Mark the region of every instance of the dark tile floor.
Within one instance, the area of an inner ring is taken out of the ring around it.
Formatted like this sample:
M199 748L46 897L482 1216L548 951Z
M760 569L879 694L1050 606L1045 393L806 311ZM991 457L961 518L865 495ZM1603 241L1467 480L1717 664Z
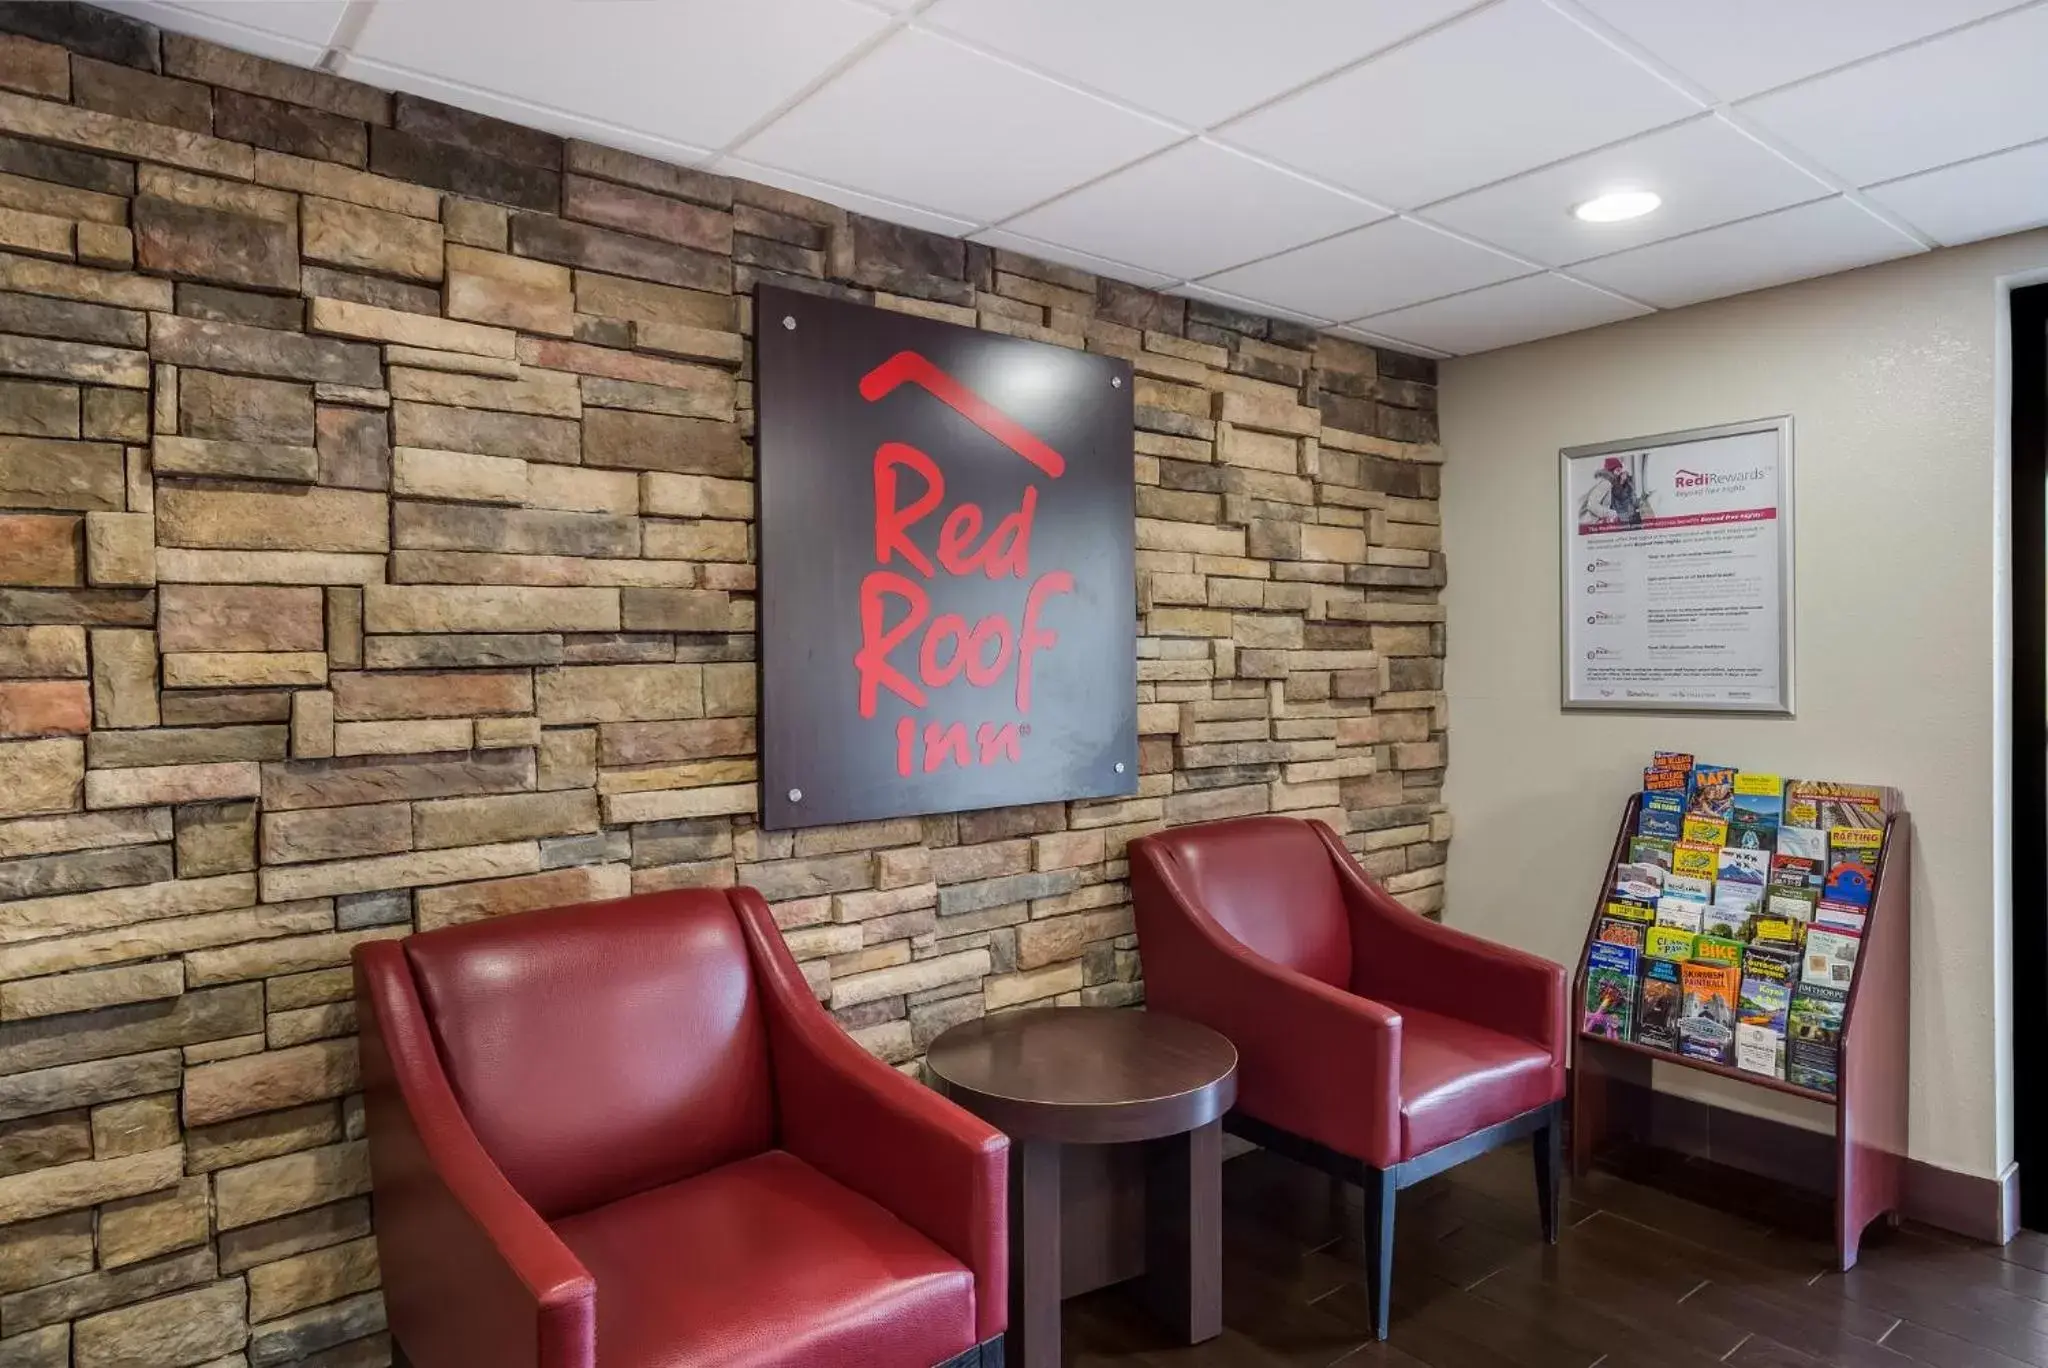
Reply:
M1820 1364L1862 1368L2001 1368L2048 1364L2048 1238L2028 1233L2002 1252L1923 1227L1872 1228L1859 1267L1845 1276L1831 1271L1825 1207L1800 1194L1705 1166L1645 1159L1630 1169L1640 1182L1601 1171L1570 1187L1559 1247L1541 1243L1527 1146L1517 1146L1483 1158L1401 1194L1391 1339L1372 1345L1360 1277L1357 1193L1266 1153L1248 1154L1225 1165L1225 1333L1200 1347L1174 1346L1122 1289L1108 1289L1066 1303L1066 1363L1072 1368L1368 1368L1479 1368L1486 1364L1534 1368L1800 1368Z

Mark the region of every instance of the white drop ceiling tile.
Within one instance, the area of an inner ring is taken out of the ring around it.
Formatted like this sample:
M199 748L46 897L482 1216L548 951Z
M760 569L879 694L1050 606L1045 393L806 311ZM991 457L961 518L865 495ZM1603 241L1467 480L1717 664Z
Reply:
M751 160L976 220L991 223L1162 148L1178 138L1174 129L929 32L902 30L735 152Z
M1885 181L2048 137L2048 79L2042 79L2042 54L2048 51L2048 6L2034 6L1743 104L1739 112L1857 186Z
M1448 355L1466 355L1640 316L1652 310L1558 275L1539 274L1356 321L1353 326Z
M1866 197L1946 245L1956 245L2048 225L2048 141L1928 172L1867 189Z
M1586 262L1572 269L1576 276L1661 307L1669 308L1863 266L1923 250L1920 245L1845 198L1837 197Z
M1113 259L1140 263L1178 280L1198 277L1385 217L1386 211L1213 144L1194 139L1012 219L1005 226L1028 235Z
M1852 9L1837 0L1577 0L1585 9L1724 100L1737 100L1847 64L2013 7L2017 0L1855 0Z
M1552 266L1560 266L1823 197L1831 188L1716 116L1706 116L1432 206L1428 219ZM1597 196L1622 189L1648 189L1662 195L1663 206L1643 218L1617 223L1583 223L1570 209Z
M987 229L972 235L974 240L1005 251L1009 251L1153 289L1159 289L1174 284L1177 278L1040 240L1004 229Z
M374 6L354 50L361 58L685 145L718 149L778 108L888 25L887 15L847 0L666 0L655 4L636 0L493 0L489 7L424 0L388 0Z
M1192 282L1171 288L1167 293L1217 304L1243 312L1258 314L1319 328L1326 328L1333 322L1328 316L1296 311Z
M940 0L918 20L1079 84L1199 130L1407 37L1475 4L1474 0L1116 0Z
M1702 106L1539 0L1503 0L1236 122L1219 133L1227 141L1399 209L1416 207L1696 114Z
M169 0L152 8L230 24L325 49L346 7L344 0Z
M311 66L321 58L345 6L342 0L251 0L247 3L156 3L149 0L108 0L104 8L168 29L274 59Z
M1437 359L1443 359L1451 354L1415 342L1395 338L1352 324L1344 324L1331 327L1328 331L1347 338L1372 345Z
M740 158L723 158L712 167L717 173L783 189L879 219L950 236L963 236L975 226L972 222L883 199L757 164Z
M1391 219L1208 277L1204 284L1252 299L1328 318L1357 318L1530 273L1535 267L1408 219Z
M384 89L412 94L566 137L579 138L677 164L700 165L713 155L711 150L672 141L556 109L438 79L405 68L354 57L345 57L337 68L337 74Z

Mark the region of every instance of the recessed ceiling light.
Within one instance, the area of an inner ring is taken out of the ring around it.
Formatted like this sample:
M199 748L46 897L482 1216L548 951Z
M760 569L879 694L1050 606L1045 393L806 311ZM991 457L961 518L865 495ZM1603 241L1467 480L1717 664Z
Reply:
M1610 223L1634 219L1651 213L1661 205L1661 197L1654 192L1646 190L1622 190L1601 195L1575 206L1572 211L1575 217L1588 223Z

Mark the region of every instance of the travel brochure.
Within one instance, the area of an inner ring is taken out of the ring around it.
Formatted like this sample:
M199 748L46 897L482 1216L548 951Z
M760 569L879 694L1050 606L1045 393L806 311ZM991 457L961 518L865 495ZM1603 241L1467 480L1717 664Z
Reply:
M1660 751L1644 771L1638 822L1611 874L1586 967L1582 1030L1830 1093L1838 1090L1842 1021L1873 899L1892 796L1879 786L1805 780L1696 762L1692 755Z

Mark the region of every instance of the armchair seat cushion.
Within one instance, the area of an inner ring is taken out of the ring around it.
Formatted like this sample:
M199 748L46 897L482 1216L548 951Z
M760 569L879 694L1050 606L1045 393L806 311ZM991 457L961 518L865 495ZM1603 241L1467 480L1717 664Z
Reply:
M976 1344L975 1280L968 1269L892 1214L785 1151L772 1150L554 1222L554 1230L594 1277L597 1287L597 1362L604 1368L789 1368L860 1364L880 1368L927 1368Z
M1403 1160L1408 1159L1563 1097L1562 1072L1544 1046L1432 1011L1391 1003L1402 1017L1400 1096Z

